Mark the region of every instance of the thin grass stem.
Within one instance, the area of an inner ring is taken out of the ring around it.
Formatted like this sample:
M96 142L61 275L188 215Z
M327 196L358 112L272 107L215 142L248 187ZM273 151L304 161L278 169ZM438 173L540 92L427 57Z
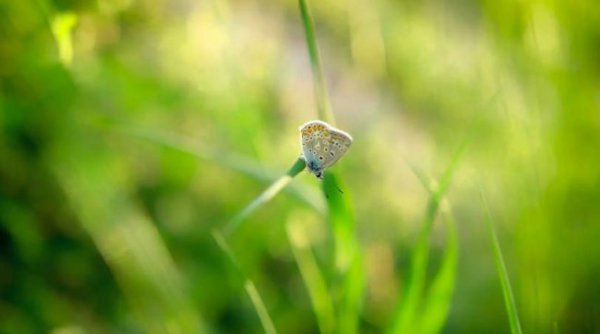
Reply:
M212 231L212 235L217 244L226 255L232 264L244 281L244 289L255 309L265 333L270 334L276 334L277 332L272 319L255 285L252 280L251 281L243 270L234 254L222 233L216 229Z
M320 119L330 124L335 126L335 119L331 109L325 81L322 70L320 57L315 35L314 24L311 13L306 0L299 0L299 4L302 22L304 27L305 35L313 77L315 95L318 113Z
M335 312L330 293L325 279L319 267L312 251L311 246L305 231L305 225L298 221L289 221L286 225L286 230L295 259L308 292L317 320L320 332L323 334L333 333L336 326Z
M232 234L248 216L261 206L269 201L287 186L295 176L299 174L305 167L306 164L303 158L298 158L292 167L288 171L287 173L276 180L266 189L243 209L223 227L223 232L226 236Z
M486 219L485 219L489 234L490 242L494 256L496 267L502 290L507 314L512 334L521 334L522 330L513 293L512 290L508 273L501 248L493 225L491 213L489 206L483 192L480 186L480 194L486 215Z

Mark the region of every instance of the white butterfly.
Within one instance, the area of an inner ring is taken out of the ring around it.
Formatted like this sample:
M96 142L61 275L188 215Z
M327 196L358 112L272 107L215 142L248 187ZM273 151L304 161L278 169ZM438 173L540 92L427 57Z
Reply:
M340 159L352 144L352 138L349 134L334 127L322 121L314 120L306 123L300 127L302 152L308 171L314 174L317 178L322 178L324 170L332 165Z

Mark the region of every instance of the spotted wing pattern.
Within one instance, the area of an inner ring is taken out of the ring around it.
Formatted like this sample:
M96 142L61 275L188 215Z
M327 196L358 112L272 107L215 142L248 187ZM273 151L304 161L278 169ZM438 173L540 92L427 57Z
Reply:
M345 153L348 149L352 143L352 137L348 134L342 131L331 128L329 131L328 141L329 143L329 149L324 152L327 157L324 162L323 168L327 168L331 166L341 158Z
M301 142L303 153L308 165L309 169L317 174L325 168L333 165L347 150L352 143L352 139L350 135L340 130L334 128L325 122L319 121L309 121L300 128L301 134Z

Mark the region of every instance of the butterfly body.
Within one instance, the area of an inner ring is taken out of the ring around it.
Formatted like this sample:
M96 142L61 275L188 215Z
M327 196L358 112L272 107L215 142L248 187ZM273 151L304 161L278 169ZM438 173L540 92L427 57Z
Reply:
M321 121L315 120L306 123L300 127L302 153L305 160L308 171L312 173L319 178L322 178L324 170L331 166L343 156L352 143L352 138L349 134Z

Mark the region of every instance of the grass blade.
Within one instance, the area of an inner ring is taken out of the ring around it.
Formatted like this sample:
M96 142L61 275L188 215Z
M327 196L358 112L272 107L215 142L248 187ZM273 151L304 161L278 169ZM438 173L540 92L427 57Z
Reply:
M455 223L449 201L444 199L444 204L441 209L446 221L448 230L448 239L444 257L442 261L441 267L433 281L429 292L424 304L423 314L419 332L424 333L436 333L440 332L447 318L454 289L458 256L458 247ZM413 172L418 178L425 189L432 195L434 190L425 174L420 169L413 165L409 164Z
M339 182L333 173L326 172L323 182L323 191L325 195L328 208L328 214L333 232L335 243L335 266L338 271L346 271L350 266L352 258L357 254L357 244L355 241L355 225L354 218L349 207L348 198L347 194L341 193L338 187Z
M260 295L255 285L251 280L247 279L245 282L244 287L255 308L260 319L262 324L263 328L267 334L276 334L276 330L274 324Z
M522 332L515 301L506 267L501 249L493 224L490 210L482 189L480 187L480 196L486 212L486 222L488 229L490 239L490 243L493 251L496 267L502 290L507 314L509 321L512 334L521 334Z
M174 149L197 157L204 160L209 160L262 181L271 181L272 177L266 173L263 168L255 163L249 158L209 147L198 142L194 142L186 138L162 131L158 131L154 129L146 129L130 125L125 124L121 125L110 125L110 129L166 147Z
M438 189L432 189L427 210L422 229L411 260L411 269L402 301L397 310L390 333L411 333L415 332L417 314L424 292L427 268L429 256L429 244L434 221L437 215L441 200L449 186L453 176L454 172L466 145L462 144L459 149L455 152L451 161L440 181ZM424 182L423 174L417 171L416 174Z
M449 211L444 214L448 230L447 244L444 257L442 261L441 267L433 281L429 292L424 304L424 309L421 324L421 333L439 333L443 327L447 319L451 303L452 296L454 291L458 258L458 246L456 228L452 213Z
M256 287L243 271L227 242L225 236L232 234L238 228L242 221L262 205L270 200L290 183L292 179L302 171L305 167L305 161L299 157L286 174L276 180L264 191L250 203L223 227L222 231L217 229L213 230L213 237L219 246L228 257L233 265L244 279L244 288L255 308L265 332L269 334L276 332L273 322Z
M156 144L189 154L204 160L208 160L230 169L244 174L263 182L275 182L281 178L266 172L264 168L248 158L243 156L218 150L212 148L197 142L171 134L154 130L148 130L133 126L121 125L110 125L111 129L118 131L137 138L143 139ZM314 200L315 196L309 196L308 192L304 189L299 189L295 187L287 187L286 192L303 202L319 213L324 214L324 209L318 202Z
M289 221L286 226L287 233L295 259L297 263L302 277L307 288L318 323L320 332L324 334L333 333L335 328L335 313L330 293L329 293L326 281L321 272L312 253L309 240L304 231L304 226L301 221Z
M306 41L313 75L314 89L318 113L320 119L330 124L335 126L335 120L331 109L324 78L322 71L320 58L315 35L312 16L306 0L299 0L299 4L302 22L304 27Z
M358 329L358 322L361 313L364 284L364 271L362 257L355 231L355 222L347 194L343 194L339 188L340 184L333 173L326 172L323 182L323 190L326 197L329 211L329 219L332 227L335 246L335 266L339 279L335 290L338 302L338 333L356 333Z
M364 290L364 267L361 254L357 254L352 260L347 272L345 272L340 286L343 290L339 312L339 327L338 333L358 333L360 316L362 311Z
M258 290L252 280L250 280L243 270L232 251L222 233L217 230L213 230L212 235L217 244L227 256L233 266L238 272L238 273L242 278L244 282L244 288L257 313L258 316L265 333L270 334L276 334L277 332L273 322L263 301Z
M265 190L242 210L231 220L224 226L223 231L228 236L236 230L244 219L245 219L258 208L269 201L289 184L295 176L299 174L306 166L304 159L298 158L296 162L292 166L285 175L276 180Z

